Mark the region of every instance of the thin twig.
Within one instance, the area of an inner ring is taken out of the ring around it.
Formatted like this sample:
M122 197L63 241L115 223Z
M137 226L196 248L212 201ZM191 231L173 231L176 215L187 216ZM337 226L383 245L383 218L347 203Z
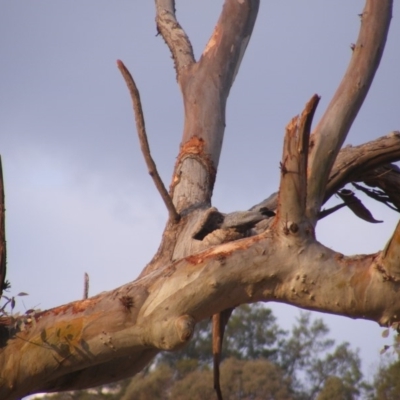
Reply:
M85 271L84 278L84 290L83 299L87 299L89 296L89 276Z
M135 117L137 130L141 148L149 173L153 180L157 189L159 192L166 206L169 213L170 220L177 222L180 218L179 214L178 214L170 196L163 183L159 174L155 163L151 155L146 132L144 118L141 103L139 92L132 76L121 60L117 60L117 65L127 85L131 96Z
M1 156L0 159L0 297L3 291L3 290L7 288L8 286L5 279L6 275L6 250L5 227L5 213L4 190L4 183L3 178Z

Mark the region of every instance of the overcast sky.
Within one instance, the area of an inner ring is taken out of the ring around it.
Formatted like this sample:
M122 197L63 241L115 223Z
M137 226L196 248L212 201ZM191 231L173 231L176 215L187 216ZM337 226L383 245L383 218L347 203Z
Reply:
M151 149L165 184L169 183L182 132L183 109L170 55L161 37L157 36L154 20L154 3L150 1L32 1L14 0L2 3L0 18L0 150L5 178L8 257L8 278L12 285L11 295L23 291L30 294L16 305L19 310L34 307L44 309L82 298L84 271L90 274L90 295L112 289L134 279L156 251L167 216L166 210L147 172L138 144L129 95L116 66L116 59L122 59L134 76L141 93ZM262 3L254 32L228 102L227 125L214 196L214 205L224 212L250 208L277 189L283 132L288 121L301 110L314 92L322 96L315 120L319 118L334 92L351 56L350 44L356 41L364 1L276 0ZM396 6L389 38L381 66L362 110L352 128L347 142L356 145L400 129L399 95L400 91L399 64L400 14ZM398 215L386 208L366 200L376 219L386 221L378 225L369 224L342 210L321 222L317 229L318 239L327 246L347 254L375 252L383 247L397 223ZM349 340L353 346L360 348L366 373L380 362L379 349L392 341L380 338L381 330L375 323L323 316L337 341ZM210 35L220 12L222 0L177 1L178 18L188 34L198 58ZM290 328L299 310L270 304L284 328Z

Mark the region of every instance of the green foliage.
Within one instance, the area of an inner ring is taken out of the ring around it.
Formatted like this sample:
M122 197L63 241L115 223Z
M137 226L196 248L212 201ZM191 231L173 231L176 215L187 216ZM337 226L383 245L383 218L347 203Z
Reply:
M376 390L375 394L371 399L378 400L396 400L400 399L400 360L398 360L393 363L385 366L381 366L378 371L375 377L374 384Z
M234 310L226 329L223 347L223 354L227 357L233 357L239 359L255 360L261 357L269 359L276 359L278 353L286 332L280 329L276 323L276 318L272 313L272 311L261 304L255 304L251 305L245 304Z
M285 400L289 400L293 399L291 392L291 384L290 379L284 377L284 373L277 365L267 360L262 358L255 360L240 360L233 358L229 358L222 363L221 368L221 385L224 399L250 399L259 400L264 399Z
M124 393L120 399L123 400L129 400L133 399L138 400L150 400L157 399L162 400L170 398L168 394L168 389L172 386L174 379L174 372L171 367L164 364L160 365L150 373L143 372L138 374L132 378Z
M336 376L331 376L326 380L322 389L317 396L317 400L330 400L334 399L347 400L351 400L354 398L352 393L346 387L341 379Z
M280 354L279 364L287 376L292 378L292 389L296 399L315 399L322 390L326 393L333 389L335 378L339 378L348 395L342 399L356 399L363 387L361 368L361 362L357 352L350 349L348 343L344 343L334 348L334 340L326 337L329 332L328 328L321 319L311 320L311 313L301 313L289 339L283 343ZM333 349L333 353L328 351Z

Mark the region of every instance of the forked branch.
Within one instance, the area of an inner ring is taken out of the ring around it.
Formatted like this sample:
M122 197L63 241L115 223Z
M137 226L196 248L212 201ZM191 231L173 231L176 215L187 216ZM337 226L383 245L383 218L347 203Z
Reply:
M367 0L361 19L361 27L349 66L333 98L311 137L312 145L309 162L309 181L307 201L307 215L316 223L321 205L324 199L326 183L331 169L338 153L361 106L367 94L379 65L385 45L392 14L393 0Z
M144 119L139 92L132 76L121 60L117 60L117 65L127 85L131 96L135 117L137 130L141 148L149 173L153 180L168 210L170 220L177 222L180 217L166 188L165 187L159 174L155 163L151 155L146 132Z

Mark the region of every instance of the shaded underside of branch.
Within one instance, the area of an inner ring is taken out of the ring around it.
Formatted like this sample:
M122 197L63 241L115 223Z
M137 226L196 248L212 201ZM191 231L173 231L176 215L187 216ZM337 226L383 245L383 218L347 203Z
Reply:
M364 256L345 257L312 240L302 244L271 232L217 246L196 255L189 256L147 276L113 291L44 312L35 317L35 324L31 324L8 341L7 346L0 350L1 377L4 384L0 386L0 397L14 399L29 392L82 388L89 374L95 375L97 383L115 380L126 376L127 371L139 371L158 350L177 349L190 339L195 322L242 303L261 301L279 301L289 303L303 308L344 315L354 318L366 318L388 326L400 313L397 282L386 277L379 254ZM121 298L132 298L130 303L124 303Z
M361 176L359 180L364 182L368 186L380 189L377 191L375 190L367 192L366 194L378 201L382 202L396 211L400 212L400 168L393 164L389 164L377 168L372 171L368 171L363 175ZM392 206L389 206L391 202Z

